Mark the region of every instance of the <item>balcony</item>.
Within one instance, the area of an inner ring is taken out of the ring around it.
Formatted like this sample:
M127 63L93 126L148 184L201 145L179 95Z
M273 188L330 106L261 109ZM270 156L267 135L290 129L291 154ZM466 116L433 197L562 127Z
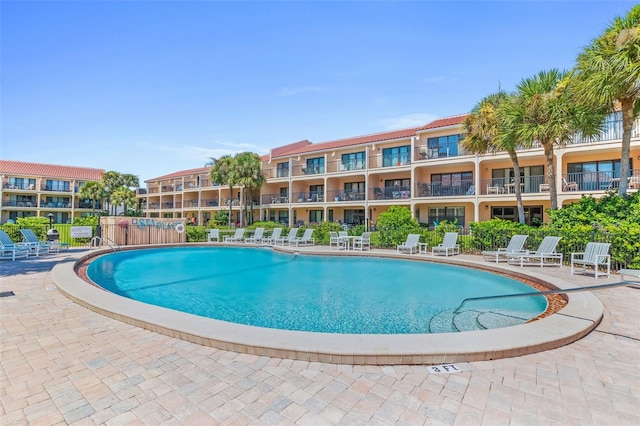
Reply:
M475 195L475 187L474 182L470 180L448 183L436 182L420 182L416 183L417 197L435 197L458 196L470 196Z
M369 193L371 197L370 200L400 200L407 199L407 200L411 198L411 188L407 186L400 186L396 187L379 187L371 188Z
M328 172L330 173L343 172L358 171L366 169L366 164L363 158L359 160L345 161L340 160L328 162Z
M414 147L414 158L417 160L423 160L443 158L448 158L469 155L459 144L453 144L438 146L429 146L425 144Z
M307 166L304 165L300 166L293 166L293 176L305 176L316 175L325 173L325 169L324 165L311 165Z
M371 156L369 158L369 168L372 169L394 167L407 166L411 164L411 161L409 157L409 153L406 153L402 155L384 155L380 154Z
M4 183L3 188L9 190L31 190L31 191L35 190L35 184L31 183L15 184L8 183Z
M314 191L309 192L304 192L292 193L292 203L298 203L323 202L324 196L322 192Z
M618 190L620 178L618 172L606 171L601 171L597 172L568 173L563 176L563 186L562 191L601 191ZM640 169L636 169L632 171L628 181L628 189L640 189Z
M365 201L366 193L363 189L362 191L356 190L331 190L327 191L328 201L339 202Z
M479 195L515 194L515 184L513 178L489 178L489 179L480 179L480 186ZM544 192L548 190L548 185L546 185L546 179L544 175L537 175L539 176L520 177L520 189L523 194Z
M263 194L261 200L263 205L274 204L288 204L288 197L285 195L279 194Z

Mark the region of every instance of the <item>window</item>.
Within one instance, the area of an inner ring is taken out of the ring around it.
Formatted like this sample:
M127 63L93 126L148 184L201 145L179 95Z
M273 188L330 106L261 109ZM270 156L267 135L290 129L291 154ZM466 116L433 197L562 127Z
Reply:
M395 199L410 198L411 192L410 184L410 179L393 179L391 180L385 180L384 197L386 199Z
M433 207L429 209L429 214L428 218L429 224L433 226L437 226L440 222L445 220L451 223L455 223L460 226L465 226L465 207Z
M8 184L8 188L13 189L35 189L35 179L19 178L11 177Z
M578 163L571 163L567 165L567 176L566 180L570 182L576 182L580 190L606 190L611 186L612 180L620 178L620 170L621 164L620 160L606 160L604 161L598 161ZM630 161L630 170L633 170L631 159Z
M323 201L324 191L324 185L310 185L310 198L312 202L321 201Z
M410 164L410 146L400 146L402 147L387 148L383 149L383 167L387 167L405 165Z
M435 196L443 196L466 195L470 187L474 184L473 179L473 174L470 170L469 172L459 172L453 173L433 174L431 175L432 189L432 194Z
M491 207L491 219L496 218L518 222L518 214L517 207L509 206L505 207ZM525 223L529 225L538 225L542 224L543 216L543 210L542 206L524 206Z
M365 224L365 215L364 210L354 210L346 209L344 212L344 223L354 225L358 225Z
M284 162L282 163L278 163L277 166L277 172L276 177L280 178L281 177L288 177L289 175L289 164L288 162Z
M54 191L64 191L68 192L70 189L70 184L68 181L48 180L47 179L45 190Z
M342 154L340 171L349 170L359 170L364 169L365 161L365 151L361 152L345 154Z
M323 210L310 210L309 213L309 222L314 222L318 223L323 222Z
M444 136L432 138L428 138L427 142L428 148L428 158L440 158L456 156L464 154L459 147L459 141L463 139L464 135L458 134L454 135Z
M324 158L319 156L318 158L308 159L306 161L306 168L303 168L303 174L315 174L324 173Z

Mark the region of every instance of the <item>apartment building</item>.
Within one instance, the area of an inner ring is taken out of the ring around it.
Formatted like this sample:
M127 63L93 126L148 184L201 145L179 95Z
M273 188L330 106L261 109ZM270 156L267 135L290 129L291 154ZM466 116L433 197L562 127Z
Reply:
M277 221L288 225L327 221L374 226L379 215L393 205L406 206L419 221L431 226L445 220L465 226L470 222L498 218L517 220L515 186L520 184L527 223L545 222L545 210L550 207L549 184L546 180L546 164L542 147L536 146L519 151L520 177L515 176L510 158L506 152L477 155L465 152L461 145L463 115L436 120L423 126L313 144L306 140L275 148L262 158L262 168L266 181L259 193L252 194L256 219ZM617 189L620 173L621 115L617 113L609 116L605 124L605 132L597 139L576 138L570 144L555 149L554 166L556 171L559 205L576 202L582 195L603 196L607 191ZM140 208L150 217L185 218L194 223L204 224L218 211L231 209L237 221L241 210L240 188L234 188L230 197L228 188L210 181L208 166L174 173L146 181L148 188L139 190ZM634 125L631 153L632 176L629 187L631 191L640 188L640 119Z
M91 168L14 161L0 160L0 223L19 218L32 216L47 217L51 214L53 223L70 223L73 218L92 214L93 210L92 200L79 199L77 194L81 186L87 182L101 180L104 170Z

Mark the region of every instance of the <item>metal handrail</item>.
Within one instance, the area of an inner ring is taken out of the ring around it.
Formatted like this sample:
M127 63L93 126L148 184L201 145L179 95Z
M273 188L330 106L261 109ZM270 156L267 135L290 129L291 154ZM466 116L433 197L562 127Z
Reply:
M493 299L513 298L520 297L543 296L553 294L571 293L576 292L599 290L616 287L625 286L632 286L640 288L640 282L627 280L615 283L604 284L593 286L587 286L568 289L562 289L537 292L524 293L490 296L465 298L453 312L456 315L466 302L473 301Z
M101 247L104 243L105 244L111 248L114 252L119 251L117 250L122 251L122 248L116 243L108 237L100 237L96 236L91 239L89 248L97 247Z

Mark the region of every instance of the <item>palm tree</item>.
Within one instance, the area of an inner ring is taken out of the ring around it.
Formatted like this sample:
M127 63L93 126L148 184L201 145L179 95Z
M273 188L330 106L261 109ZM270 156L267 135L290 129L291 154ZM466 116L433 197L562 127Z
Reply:
M517 86L517 93L511 102L504 103L500 107L505 126L505 133L499 137L505 137L518 141L524 146L529 146L537 142L543 147L546 164L546 176L549 186L551 209L558 209L556 178L554 163L554 147L566 144L579 132L586 137L594 136L600 133L604 117L601 112L575 102L569 73L553 69L549 71L542 71L530 78L523 79Z
M124 215L127 215L127 205L135 205L136 195L135 197L135 192L126 186L121 186L114 191L111 195L111 199L114 206L124 205Z
M636 5L623 17L616 17L604 33L592 41L579 56L577 60L576 72L578 99L589 104L606 107L609 113L621 109L623 133L622 137L619 194L626 197L630 168L630 145L633 122L640 114L640 5Z
M90 181L82 185L78 193L78 197L84 199L88 199L92 201L93 214L96 215L96 202L100 200L104 200L106 194L103 183L96 181Z
M213 183L214 182L223 185L228 185L229 189L229 226L231 226L232 214L233 187L236 182L235 165L235 159L229 155L224 155L217 159L212 159L212 165L209 173Z
M243 189L246 223L253 222L253 209L252 194L254 189L261 187L264 182L264 176L262 175L260 158L257 154L250 152L245 152L236 155L234 159L236 163L236 167L237 183L241 185ZM247 206L250 206L250 216L247 211Z
M461 142L462 146L466 151L478 154L503 150L507 151L514 167L515 176L520 177L520 167L516 151L517 145L512 133L505 132L500 106L511 99L511 95L501 90L482 99L465 119L463 125L466 135ZM514 185L518 211L518 219L521 224L525 222L524 210L520 185Z

